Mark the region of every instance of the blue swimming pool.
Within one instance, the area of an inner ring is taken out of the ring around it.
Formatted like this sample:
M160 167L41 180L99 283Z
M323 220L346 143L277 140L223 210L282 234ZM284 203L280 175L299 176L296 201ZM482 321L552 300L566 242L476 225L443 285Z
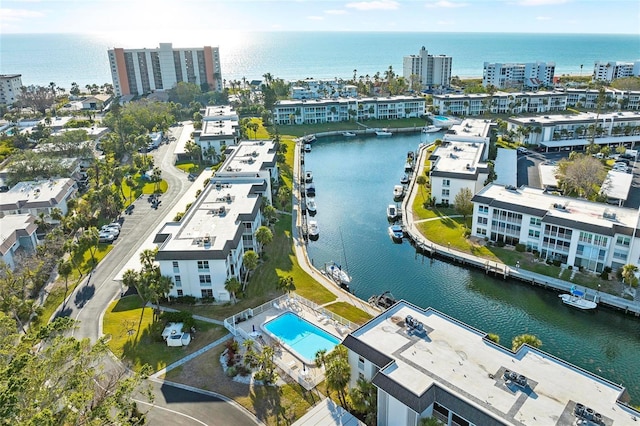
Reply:
M339 339L314 325L295 314L290 312L286 312L265 323L264 328L267 332L286 346L294 355L307 364L313 364L317 351L323 349L328 352L332 350L340 343Z
M445 116L436 115L432 117L438 120L445 121L449 119Z

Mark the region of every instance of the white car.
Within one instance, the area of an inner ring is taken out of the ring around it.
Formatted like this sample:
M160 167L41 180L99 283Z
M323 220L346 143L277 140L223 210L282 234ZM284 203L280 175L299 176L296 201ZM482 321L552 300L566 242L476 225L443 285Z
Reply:
M518 147L517 149L517 153L520 154L526 155L530 153L530 151L526 148L522 147Z
M116 238L117 237L113 234L104 232L100 232L99 235L99 242L102 243L109 243L113 242Z
M118 228L107 225L104 225L100 230L101 233L108 233L113 235L118 238L120 231Z

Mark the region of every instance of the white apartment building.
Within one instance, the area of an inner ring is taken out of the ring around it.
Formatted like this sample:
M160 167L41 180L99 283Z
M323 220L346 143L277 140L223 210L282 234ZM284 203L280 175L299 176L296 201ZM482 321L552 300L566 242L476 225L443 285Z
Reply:
M447 88L450 86L452 65L452 57L444 55L429 55L424 45L417 55L404 56L403 61L403 76L407 82L412 82L412 76L417 76L420 83L420 87L409 87L413 90L420 91L425 89L430 90L440 88Z
M425 114L425 98L421 96L400 96L332 99L320 99L308 101L302 100L285 100L277 102L273 109L273 119L275 125L302 124L311 124L354 120L381 119L393 119L419 117Z
M521 138L524 143L540 145L548 150L556 150L564 148L571 148L575 150L581 150L592 141L596 144L613 148L623 145L630 149L640 138L640 112L625 111L625 112L562 114L531 117L511 117L507 119L507 129L516 132L525 130Z
M179 82L188 82L207 87L211 90L222 91L222 81L219 52L219 48L207 46L196 48L173 48L171 43L160 43L158 48L152 49L130 49L116 48L108 50L108 54L114 89L117 96L146 94L156 91L169 90Z
M240 137L240 131L239 118L232 106L207 106L202 112L202 129L194 131L193 136L195 143L199 145L202 151L202 157L214 161L214 154L216 157L222 154L223 147L229 147L237 144Z
M28 213L36 217L43 212L47 221L52 222L50 215L54 208L59 209L62 215L66 215L68 208L67 206L68 200L74 197L77 191L76 181L69 178L58 178L31 182L21 182L12 187L9 191L1 194L0 201L0 218L9 215L24 214Z
M294 83L291 88L291 98L299 100L306 99L332 98L347 97L358 97L357 88L355 85L347 84L342 80L324 80L306 79Z
M493 86L500 89L505 88L537 88L552 85L555 69L555 62L515 63L493 63L485 62L483 69L483 86Z
M621 78L635 76L640 76L640 60L633 62L607 61L609 62L599 61L595 62L592 80L597 81L610 82L616 79Z
M575 267L580 267L593 272L602 272L605 267L611 267L614 271L627 264L639 264L640 249L639 224L639 210L619 207L572 198L552 195L542 190L525 187L518 188L491 184L479 191L472 199L474 206L472 228L472 235L492 241L513 245L520 243L529 249L539 252L541 259L559 261L563 264Z
M0 263L4 262L11 269L15 269L17 252L20 249L30 253L35 251L38 243L36 232L38 227L34 215L28 214L18 214L8 215L0 218Z
M523 345L515 352L491 341L486 333L431 308L423 309L402 300L346 336L342 343L348 350L348 360L351 370L349 387L354 388L359 377L371 382L377 389L377 426L418 426L421 418L433 417L448 426L523 425L572 425L581 424L620 425L633 424L640 413L628 405L630 396L624 387L528 345Z
M13 104L20 93L21 89L23 85L21 79L21 74L0 74L0 104L9 106Z
M489 174L488 164L482 162L483 154L486 156L485 144L476 142L445 141L437 147L430 158L431 162L430 179L432 196L436 198L436 203L446 205L454 203L456 196L462 188L468 188L473 195L482 188Z
M243 277L243 256L246 251L251 250L258 252L260 248L253 235L262 223L261 207L260 184L237 181L232 182L214 177L186 213L180 222L167 222L156 235L154 241L159 248L156 258L162 275L172 277L174 285L167 296L172 297L184 296L211 297L218 301L229 301L231 296L224 287L227 279L236 278L241 281Z

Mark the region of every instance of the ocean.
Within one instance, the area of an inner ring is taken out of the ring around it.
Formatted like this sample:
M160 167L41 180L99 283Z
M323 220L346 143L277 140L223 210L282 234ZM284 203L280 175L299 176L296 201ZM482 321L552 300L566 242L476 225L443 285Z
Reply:
M219 35L213 32L210 38L201 34L181 34L180 39L154 40L120 34L100 35L76 34L0 34L0 74L20 73L24 85L47 85L52 82L67 89L75 80L79 85L111 83L107 52L112 47L138 48L145 47L157 47L160 42L171 42L177 47L219 46L223 78L227 80L261 79L266 72L277 78L292 80L308 78L352 78L355 70L358 76L374 76L377 71L382 75L391 66L396 74L402 75L402 56L417 54L423 45L433 55L445 54L453 57L452 74L462 77L481 77L484 62L519 62L542 61L556 63L556 77L564 74L591 75L595 61L632 61L640 59L640 35L467 33L403 32L250 32Z

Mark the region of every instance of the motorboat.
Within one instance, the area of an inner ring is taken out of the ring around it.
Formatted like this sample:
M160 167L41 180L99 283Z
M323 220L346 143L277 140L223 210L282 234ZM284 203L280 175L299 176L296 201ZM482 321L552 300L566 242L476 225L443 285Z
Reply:
M595 299L595 295L593 301L585 299L585 292L577 290L573 285L568 294L563 294L559 295L563 303L583 310L588 310L595 309L598 305Z
M316 138L315 134L311 134L313 135L307 135L302 138L302 142L306 144L310 144L316 140Z
M394 305L398 301L394 297L389 291L385 291L385 292L379 295L374 295L369 298L368 301L370 304L381 308L386 310L387 309Z
M385 128L381 129L379 129L375 130L375 134L378 136L392 136L392 132Z
M307 143L305 143L304 146L304 151L308 153L311 152L311 144Z
M404 169L405 173L409 173L409 172L413 171L413 163L409 158L405 164L405 165Z
M402 178L401 177L400 183L404 185L409 183L410 177L409 179L409 175L405 173Z
M312 216L316 214L317 210L317 206L314 198L307 198L306 202L306 206L308 211Z
M313 183L311 183L306 186L306 195L311 197L315 196L316 193L315 186Z
M305 174L305 183L309 183L313 182L313 175L311 171L306 171Z
M403 185L396 185L394 186L393 195L395 200L398 200L403 198L405 190Z
M349 290L349 283L351 282L351 278L348 274L340 265L332 261L325 264L325 274L345 290Z
M318 239L319 235L319 229L317 221L313 220L309 220L308 223L308 234L310 239Z
M429 126L425 126L422 130L422 133L434 133L442 130L442 128L434 125L427 125Z
M388 227L388 231L389 235L393 241L397 243L401 243L404 236L404 233L401 226L396 224Z
M357 135L353 132L345 131L346 132L342 132L342 136L345 137L354 137Z
M398 216L398 209L396 205L394 204L389 204L387 208L387 216L390 221L391 221L395 220Z

